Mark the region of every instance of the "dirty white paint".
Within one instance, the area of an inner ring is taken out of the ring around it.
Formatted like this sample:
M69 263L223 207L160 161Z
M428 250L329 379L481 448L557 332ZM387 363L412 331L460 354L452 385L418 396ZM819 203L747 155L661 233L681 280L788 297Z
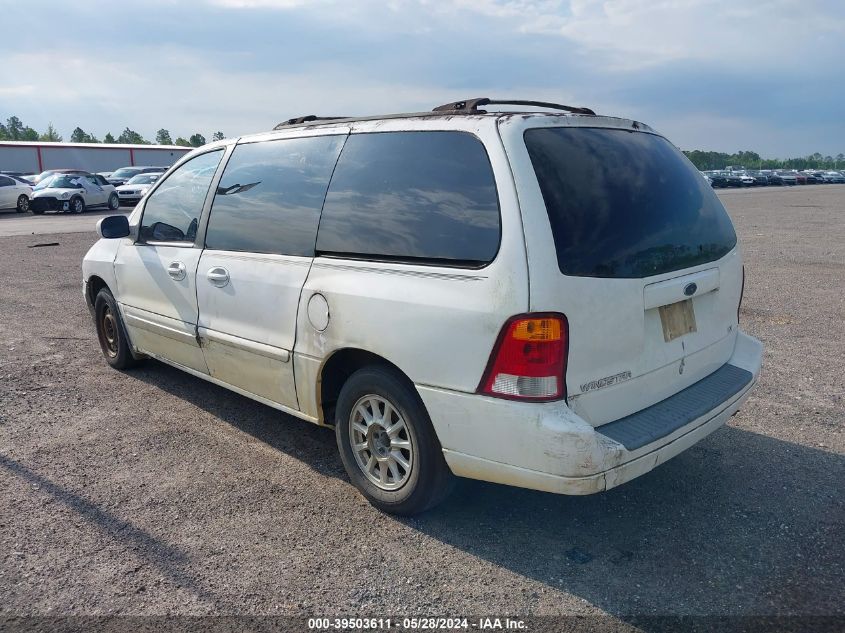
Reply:
M741 256L738 248L717 262L644 280L573 278L560 275L547 215L522 137L528 126L581 125L631 128L631 121L607 118L536 115L407 117L403 118L302 126L249 137L250 142L309 135L424 130L457 130L477 135L487 150L496 181L501 209L502 242L494 262L478 270L321 257L310 258L203 250L200 244L136 246L132 238L97 242L82 266L86 280L95 274L105 280L120 303L134 347L199 376L304 419L324 423L319 400L322 367L333 354L352 347L379 355L400 368L414 383L428 411L450 468L461 476L569 494L588 494L610 488L652 469L715 430L741 405L760 373L762 345L739 331L736 314L741 282ZM569 322L568 402L528 403L481 396L475 393L501 327L509 317L531 311L565 313ZM698 381L726 362L748 370L755 378L745 390L692 423L633 452L597 432L595 427L647 407ZM664 345L658 307L675 299L692 280L701 289L693 298L698 330ZM186 279L177 281L168 276L165 268L176 258L186 266ZM227 159L239 138L215 144L227 150L210 187L216 187ZM198 234L201 240L213 197L207 196ZM597 384L610 375L626 379L601 382L602 389L582 390L581 385ZM136 228L143 208L143 201L129 221ZM226 284L213 277L226 272Z

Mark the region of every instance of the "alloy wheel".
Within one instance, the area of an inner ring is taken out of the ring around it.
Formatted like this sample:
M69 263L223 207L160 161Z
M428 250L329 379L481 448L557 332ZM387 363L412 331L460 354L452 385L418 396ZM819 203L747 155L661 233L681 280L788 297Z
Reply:
M380 395L371 394L361 397L352 408L349 419L349 437L357 464L368 480L381 489L390 491L400 489L407 481L414 465L414 447L408 424L396 408L387 400Z

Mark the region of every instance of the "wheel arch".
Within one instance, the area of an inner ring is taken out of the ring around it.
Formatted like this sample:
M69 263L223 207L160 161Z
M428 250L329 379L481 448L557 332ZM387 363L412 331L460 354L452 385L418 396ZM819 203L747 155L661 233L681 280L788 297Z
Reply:
M106 281L96 274L93 274L87 278L86 293L86 300L91 308L94 306L97 296L103 288L107 289L112 292Z
M399 366L384 357L372 352L358 348L342 348L335 351L325 359L318 374L317 397L318 410L321 423L330 426L334 426L334 409L341 390L347 379L355 372L367 366L378 366L385 367L391 370L407 384L417 396L422 404L412 380Z

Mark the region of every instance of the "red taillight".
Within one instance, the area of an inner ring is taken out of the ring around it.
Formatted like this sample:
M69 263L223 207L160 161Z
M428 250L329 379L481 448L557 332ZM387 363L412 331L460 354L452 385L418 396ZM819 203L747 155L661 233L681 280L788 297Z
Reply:
M554 400L566 397L565 375L568 346L568 323L565 316L561 314L536 313L512 317L503 327L493 351L487 368L478 389L479 393L502 398L530 401L541 401Z
M737 323L739 323L740 317L740 311L744 293L745 279L745 269L743 264L742 271L742 278L741 291L738 305L737 310Z

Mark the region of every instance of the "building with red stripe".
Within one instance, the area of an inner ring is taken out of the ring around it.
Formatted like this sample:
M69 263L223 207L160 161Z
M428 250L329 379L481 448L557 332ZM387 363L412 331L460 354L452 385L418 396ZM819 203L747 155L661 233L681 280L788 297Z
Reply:
M182 156L193 149L180 146L127 144L93 144L9 141L0 141L0 171L15 171L36 174L49 169L82 169L94 172L113 171L121 167L138 165L168 167Z

